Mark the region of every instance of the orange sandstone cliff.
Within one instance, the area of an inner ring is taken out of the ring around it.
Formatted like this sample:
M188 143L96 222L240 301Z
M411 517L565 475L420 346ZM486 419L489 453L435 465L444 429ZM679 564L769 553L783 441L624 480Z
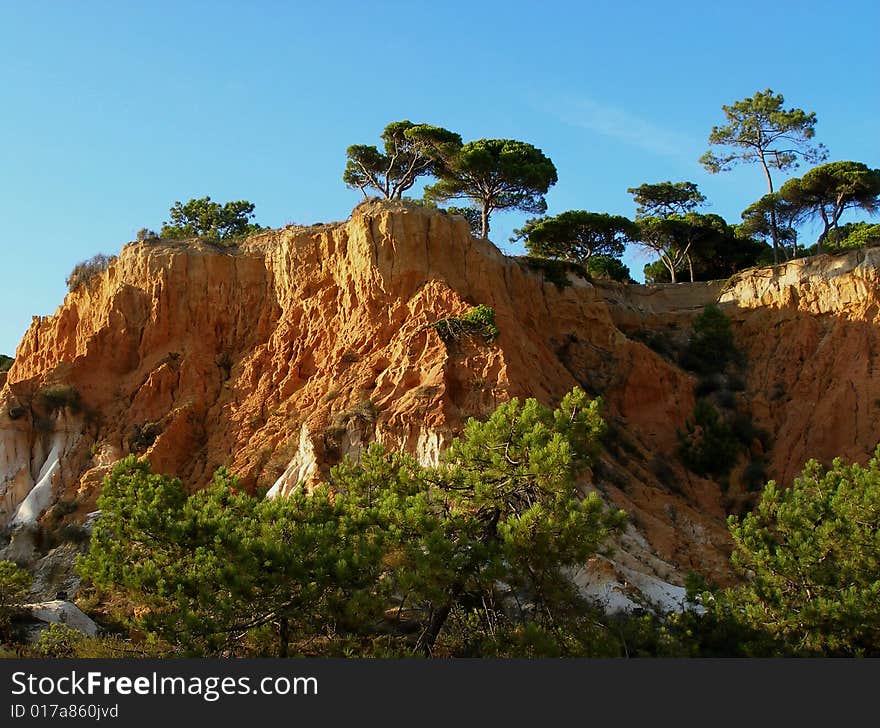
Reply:
M552 406L575 385L603 398L611 430L608 447L583 486L599 490L633 517L612 562L593 564L578 577L586 589L619 603L630 586L657 600L681 598L681 576L693 570L728 579L725 515L733 497L715 483L686 472L677 456L678 436L695 405L695 378L641 342L646 331L682 338L703 306L717 301L734 321L738 344L747 352L745 400L770 439L768 476L788 482L808 457L865 459L875 445L880 417L880 381L873 364L877 349L878 277L874 250L747 272L729 282L653 287L590 282L572 273L561 287L518 259L506 257L491 243L472 238L465 220L405 203L360 204L347 222L264 232L229 251L200 243L143 242L127 245L109 269L69 295L53 316L33 320L0 391L0 523L13 532L38 519L60 499L77 500L76 519L93 509L102 478L116 460L132 451L147 456L156 471L175 474L194 487L206 483L217 466L226 465L250 488L281 496L299 483L317 480L329 467L376 440L432 463L469 416L485 416L508 398L532 396ZM466 338L447 347L430 324L481 304L494 307L500 336L493 345Z

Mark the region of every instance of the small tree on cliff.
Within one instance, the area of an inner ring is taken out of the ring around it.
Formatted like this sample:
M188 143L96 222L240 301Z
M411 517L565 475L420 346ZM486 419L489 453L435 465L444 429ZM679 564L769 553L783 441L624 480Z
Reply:
M626 244L637 237L637 227L626 217L573 209L556 216L527 222L523 229L527 248L530 254L543 257L567 260L585 265L592 256L597 255L619 258L623 254Z
M435 173L441 181L425 189L426 198L435 200L468 199L481 211L481 237L488 238L489 219L492 212L504 209L516 209L536 214L543 214L547 208L544 196L557 179L557 170L552 161L540 150L528 143L509 139L479 139L457 148L451 147L441 150Z
M741 212L742 222L738 227L738 233L743 237L772 241L775 232L777 244L786 257L797 257L797 227L804 218L804 210L785 199L778 192L765 195Z
M687 223L678 216L668 218L654 217L644 217L637 220L638 232L637 244L642 247L656 254L668 272L672 283L677 282L677 274L689 257L692 239Z
M637 217L668 217L674 215L683 215L696 209L704 204L706 200L705 196L699 192L696 183L686 181L674 183L669 181L652 184L643 184L636 188L628 188L628 192L632 195L637 206L636 213Z
M160 234L160 238L175 238L202 237L218 241L223 241L249 234L260 230L261 226L248 222L254 215L254 204L244 200L229 202L222 205L212 201L210 196L197 199L191 199L185 204L178 201L170 208L170 221L164 222Z
M347 148L347 163L342 179L350 188L360 189L366 199L368 189L373 189L386 199L398 199L415 184L418 178L433 173L440 153L460 147L462 142L460 135L439 127L402 120L388 124L381 135L384 145L384 152L380 152L374 145L352 145Z

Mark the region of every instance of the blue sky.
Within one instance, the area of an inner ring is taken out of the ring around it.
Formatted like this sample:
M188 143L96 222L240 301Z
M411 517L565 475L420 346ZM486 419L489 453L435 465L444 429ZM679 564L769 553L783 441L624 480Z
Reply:
M715 212L736 223L741 210L763 193L763 180L757 167L711 177L697 164L712 125L724 122L721 106L769 87L784 94L787 104L817 113L816 139L828 147L831 159L853 159L880 167L880 85L876 44L880 5L877 1L728 3L686 2L338 2L334 3L254 2L0 2L0 250L2 254L0 353L12 353L33 315L50 315L63 300L66 276L75 263L98 252L115 253L143 226L160 227L172 202L207 195L218 201L246 198L256 204L257 222L269 226L345 219L361 196L340 181L348 144L377 142L385 123L404 118L448 127L467 139L516 137L540 147L556 163L560 180L547 196L551 214L579 208L632 215L635 207L625 189L645 182L691 180L698 183ZM493 218L492 240L507 252L521 252L507 242L525 216L501 212ZM647 258L630 251L624 259L638 276Z

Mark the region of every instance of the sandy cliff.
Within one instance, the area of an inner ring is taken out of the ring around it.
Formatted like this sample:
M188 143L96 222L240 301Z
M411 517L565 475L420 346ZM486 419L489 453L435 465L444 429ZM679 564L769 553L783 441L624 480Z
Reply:
M810 457L828 463L836 456L864 462L880 440L880 371L875 363L880 348L880 248L792 261L781 266L747 271L731 280L719 301L736 325L738 341L749 357L748 390L757 422L773 434L769 474L783 483L790 483Z
M232 251L201 244L140 243L128 245L107 271L68 296L54 316L33 320L0 393L0 523L30 521L57 500L79 494L80 515L91 508L109 464L130 451L146 454L157 471L173 473L197 487L220 465L228 465L248 486L282 494L376 439L432 462L468 416L482 416L510 397L534 396L551 405L576 384L604 398L614 440L585 487L596 487L632 514L633 526L621 546L615 579L634 583L655 577L676 583L691 568L726 576L725 500L717 484L685 472L676 458L677 436L694 407L694 378L638 340L638 332L659 329L680 337L703 306L718 299L735 320L738 340L749 353L748 391L758 418L774 437L770 476L788 479L808 455L864 457L873 448L880 411L880 382L873 369L877 288L875 260L868 259L846 266L756 271L728 283L656 288L591 283L573 275L563 288L489 244L472 238L463 219L407 205L367 203L343 223L265 232ZM447 347L430 324L466 311L478 303L493 306L501 335L493 346L467 339ZM73 388L82 400L74 407L48 407L42 393L50 386ZM585 576L597 591L609 580ZM661 482L657 460L668 466Z

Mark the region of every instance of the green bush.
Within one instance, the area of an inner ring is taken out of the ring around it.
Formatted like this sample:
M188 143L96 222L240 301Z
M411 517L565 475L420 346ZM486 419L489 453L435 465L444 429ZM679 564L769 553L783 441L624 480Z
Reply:
M843 226L840 232L842 233L840 241L837 244L840 248L845 249L875 246L880 245L880 224L871 224L863 222Z
M128 438L129 451L133 453L142 453L147 451L154 443L162 431L161 423L148 421L143 424L135 424L132 429L132 433Z
M630 338L641 342L663 357L672 360L676 359L679 354L678 348L675 341L668 331L656 331L648 329L634 331L629 334Z
M74 412L78 412L81 407L81 398L79 393L72 385L49 385L40 390L37 397L39 405L50 414L65 408L69 408Z
M683 462L691 470L701 476L711 475L720 476L728 474L738 459L740 446L730 428L720 416L717 410L705 398L697 401L692 418L686 422L687 433L679 433L680 445L679 452Z
M34 647L34 651L40 656L48 658L69 658L75 656L79 646L85 638L84 634L64 624L58 623L51 623L48 628L42 631Z
M553 283L559 291L571 285L567 274L571 273L585 279L589 280L590 276L584 266L570 261L533 256L521 256L516 259L530 270L541 273L546 281Z
M211 200L210 196L197 199L191 199L185 203L178 201L171 207L169 214L171 219L163 224L160 234L160 238L181 239L199 237L213 242L233 244L236 240L261 230L261 226L248 221L254 217L254 204L245 200L233 201L220 204Z
M625 283L632 282L632 279L629 268L619 259L608 255L593 255L585 263L585 268L593 278L600 278Z
M145 227L138 230L136 236L136 240L142 242L155 240L159 238L159 235L155 231Z
M724 371L728 363L738 361L739 353L735 345L730 319L716 305L708 305L694 321L688 343L682 354L680 364L686 369L703 374L719 373Z
M0 373L8 372L11 368L14 362L14 358L4 355L0 355Z
M500 333L495 323L495 313L494 308L481 304L459 317L447 317L436 322L432 325L446 345L459 340L464 336L475 335L481 336L488 345L495 342Z
M102 254L98 254L85 261L78 263L71 271L66 280L66 284L71 293L88 282L108 268L110 264L116 260L116 256L109 256Z
M730 517L729 528L735 547L731 560L746 582L719 595L729 612L745 624L759 625L783 645L785 653L808 656L880 656L880 495L880 447L866 466L845 463L836 458L829 470L812 459L790 488L779 488L774 481L767 484L758 507L741 519Z
M485 423L471 418L435 467L420 466L412 457L374 445L330 470L328 482L275 499L253 498L227 470L218 469L212 484L191 494L180 481L150 473L149 464L130 456L118 462L104 482L88 555L78 561L78 571L98 592L140 608L127 610L131 625L186 655L246 654L250 635L260 653L281 656L306 650L323 654L384 652L469 657L472 645L482 654L579 654L590 651L596 624L570 578L571 569L608 550L607 540L625 527L625 513L607 508L597 494L581 495L577 476L596 461L605 427L600 403L576 388L553 411L533 399L501 404ZM275 650L265 642L270 630L275 632Z
M836 231L832 230L824 242L822 248L822 253L839 253L858 248L880 246L880 224L873 224L865 222L856 222L840 226ZM814 244L799 251L799 257L807 257L818 254L818 244Z
M8 627L10 619L19 607L27 601L28 594L33 580L31 575L24 569L13 562L4 560L0 562L0 632Z

